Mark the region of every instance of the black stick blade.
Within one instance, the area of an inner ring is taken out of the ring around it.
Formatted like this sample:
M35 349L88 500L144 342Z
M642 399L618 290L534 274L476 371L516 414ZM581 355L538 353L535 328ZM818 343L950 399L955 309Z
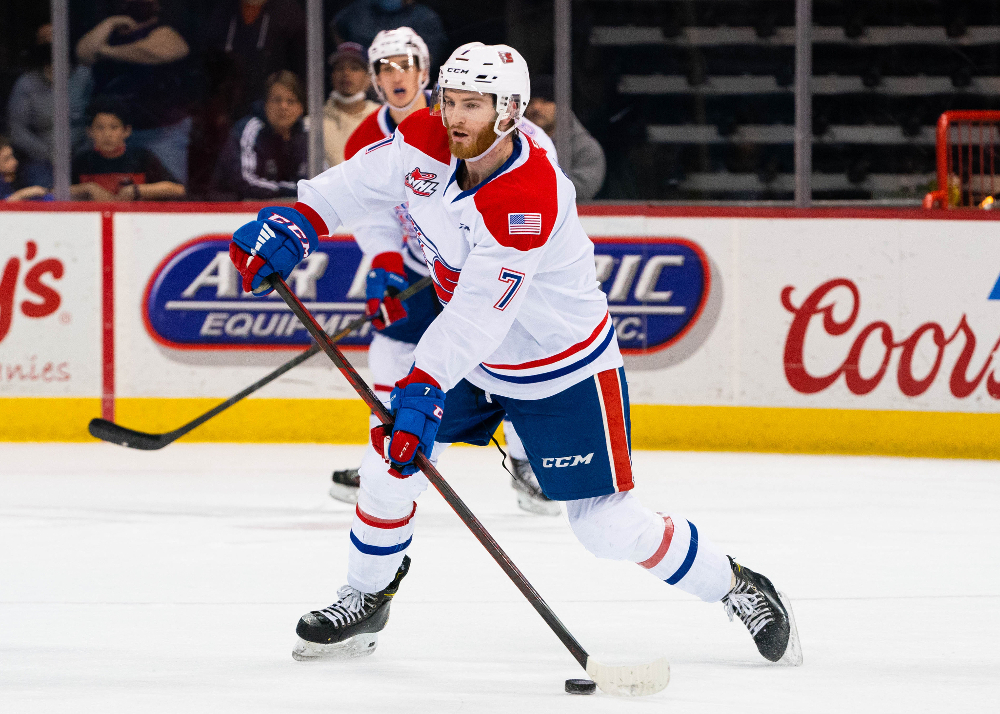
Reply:
M159 450L174 440L166 434L150 434L130 429L100 418L93 418L88 425L88 430L91 435L100 440L139 450Z

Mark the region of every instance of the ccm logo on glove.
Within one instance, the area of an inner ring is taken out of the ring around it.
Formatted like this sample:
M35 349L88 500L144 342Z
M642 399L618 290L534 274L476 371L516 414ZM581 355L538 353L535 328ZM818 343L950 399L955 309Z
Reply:
M315 250L318 244L317 232L306 218L292 207L266 207L258 213L257 219L239 228L234 234L230 249L230 258L243 278L242 285L244 291L260 295L267 295L272 289L262 289L263 280L276 272L283 279L287 279L296 265Z

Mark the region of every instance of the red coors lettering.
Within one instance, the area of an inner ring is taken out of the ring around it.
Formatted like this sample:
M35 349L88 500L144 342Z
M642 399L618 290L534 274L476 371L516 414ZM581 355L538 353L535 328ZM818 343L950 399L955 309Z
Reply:
M855 395L864 395L873 391L881 382L888 368L894 350L900 348L896 382L904 396L915 397L927 391L933 383L942 365L945 348L962 335L963 348L952 369L949 384L950 392L957 398L967 398L985 379L988 395L1000 400L1000 384L995 377L995 370L985 377L1000 343L1000 339L994 344L978 372L970 380L968 371L975 352L977 337L963 314L956 329L948 336L939 324L932 322L922 324L906 339L896 343L891 326L883 321L875 321L863 328L854 339L843 363L830 374L819 376L809 374L804 363L805 340L813 317L821 316L822 329L830 336L842 336L854 326L860 309L860 293L855 283L845 278L835 278L820 285L796 308L790 299L795 287L786 285L781 294L782 306L794 315L786 340L783 359L786 378L790 386L801 393L812 394L825 390L843 375L848 389ZM919 379L913 375L913 361L919 341L929 336L936 348L935 362L927 375ZM859 368L862 352L870 339L876 336L884 351L880 366L871 377L863 377ZM850 315L839 323L833 314L836 298L825 304L824 299L837 288L846 288L851 294Z
M24 287L42 302L21 301L20 311L28 318L41 318L53 314L61 305L61 297L55 289L42 282L42 276L49 275L56 280L63 278L64 264L56 258L49 258L39 262L30 268L24 278ZM8 335L12 324L14 313L14 298L21 266L21 260L15 256L8 260L0 276L0 343ZM37 244L33 241L28 241L25 246L25 257L28 264L37 257Z

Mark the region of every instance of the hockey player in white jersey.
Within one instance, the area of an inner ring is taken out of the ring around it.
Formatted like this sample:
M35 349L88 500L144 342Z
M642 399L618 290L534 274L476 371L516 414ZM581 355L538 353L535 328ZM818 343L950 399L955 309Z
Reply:
M657 578L707 602L722 602L730 617L739 616L765 659L798 665L802 657L789 603L766 578L735 563L682 515L652 512L633 496L628 393L622 360L605 298L596 279L593 246L577 217L573 184L536 145L516 131L531 93L526 63L513 48L477 44L459 49L440 69L440 117L426 110L411 115L392 136L311 180L300 182L296 206L269 208L235 233L231 253L249 291L275 271L286 277L322 235L342 225L367 236L369 252L395 245L396 236L388 210L405 200L443 309L420 339L409 374L396 384L389 400L395 423L373 429L373 446L363 460L358 503L350 535L347 582L331 606L304 614L297 625L296 659L357 656L372 652L388 617L391 602L409 568L418 497L428 482L412 463L419 450L434 460L442 445L454 442L484 444L505 414L514 422L545 495L565 502L569 522L580 543L597 557L634 562Z
M399 244L395 250L364 256L371 266L367 282L367 309L369 314L382 313L373 322L376 332L369 347L368 358L374 390L387 405L392 386L406 375L413 362L413 351L423 332L440 310L437 298L430 292L419 294L401 305L394 295L428 274L414 226L407 213L408 205L404 203L393 208L401 226ZM372 83L385 105L364 120L345 143L345 158L349 159L369 145L391 137L397 126L411 114L429 106L430 92L424 91L429 82L429 52L422 38L408 26L379 32L368 50L368 60ZM528 512L546 515L559 515L559 505L544 495L532 470L519 437L509 420L505 420L503 425L507 448L506 464L519 507ZM333 498L350 503L357 503L360 481L358 467L333 471L330 493ZM531 136L555 159L555 147L546 133L524 119L518 130ZM362 235L358 240L363 249L368 242ZM379 422L372 416L372 427Z

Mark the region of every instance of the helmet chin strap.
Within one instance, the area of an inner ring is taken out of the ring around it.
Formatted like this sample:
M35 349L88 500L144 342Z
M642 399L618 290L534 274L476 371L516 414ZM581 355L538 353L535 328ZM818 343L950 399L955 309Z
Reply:
M352 104L363 100L366 96L366 92L362 91L348 96L342 94L335 90L332 90L330 97L336 102L342 104Z

